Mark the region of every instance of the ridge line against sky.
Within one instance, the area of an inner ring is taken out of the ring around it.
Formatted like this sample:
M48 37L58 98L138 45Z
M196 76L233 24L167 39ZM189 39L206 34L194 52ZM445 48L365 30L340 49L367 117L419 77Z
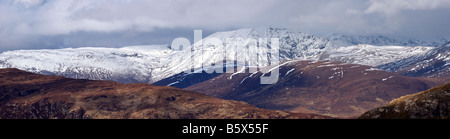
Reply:
M391 36L426 40L431 39L450 38L450 0L444 0L311 0L0 0L0 50L55 48L83 46L103 46L116 45L115 47L126 45L149 44L169 44L172 39L178 37L191 37L195 28L204 30L204 34L241 28L249 28L265 26L285 28L295 31L322 36L334 33L339 33L355 35L364 35L379 34Z

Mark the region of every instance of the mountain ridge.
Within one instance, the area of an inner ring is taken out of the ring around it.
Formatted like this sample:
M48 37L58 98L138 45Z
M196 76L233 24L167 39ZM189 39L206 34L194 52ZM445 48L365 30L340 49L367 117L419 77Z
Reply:
M372 38L379 41L370 41L370 37L364 38L360 41L354 41L359 38L354 36L352 41L341 41L348 40L349 36L341 35L333 35L336 36L343 36L342 39L325 38L299 32L292 32L287 29L271 28L249 28L215 33L203 39L204 49L200 50L197 44L193 44L191 48L180 51L171 50L169 46L165 45L153 46L132 46L120 48L95 48L91 47L75 48L32 50L23 50L7 51L0 54L0 68L17 68L31 72L52 75L59 75L79 79L108 80L126 83L154 83L193 68L200 68L204 65L212 64L222 59L223 49L217 48L208 44L212 38L218 38L226 44L226 37L239 37L244 39L255 37L270 38L275 37L280 38L280 61L287 60L328 60L375 66L386 64L395 60L400 60L412 55L422 55L435 48L427 47L418 47L402 46L394 53L386 53L390 51L389 47L375 46L379 44L363 45L368 47L363 49L353 44L361 42L374 42L386 45L390 42L394 43L409 44L401 40L390 39L386 37L378 37ZM193 56L186 52L190 50L195 50L193 54L204 52L204 58L196 58L198 62L192 63L188 57ZM366 58L364 55L368 53L375 54L368 60L357 60ZM335 45L336 41L345 42L347 46L341 46ZM402 50L415 50L409 53L403 53ZM373 51L372 48L380 49L380 51ZM268 63L269 58L265 61L259 61ZM357 51L362 53L355 53L352 51ZM413 43L410 44L418 44L418 41ZM380 41L384 38L387 41ZM249 63L256 63L254 60ZM271 44L269 42L267 49ZM343 55L336 55L338 53Z

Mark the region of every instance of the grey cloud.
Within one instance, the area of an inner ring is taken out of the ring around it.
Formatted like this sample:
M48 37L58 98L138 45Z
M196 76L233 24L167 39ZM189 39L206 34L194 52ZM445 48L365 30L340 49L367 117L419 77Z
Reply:
M93 39L83 38L83 36L98 36L105 42L120 39L120 44L153 43L169 43L171 37L180 37L175 34L186 34L187 30L202 29L210 32L241 28L267 26L289 28L293 30L319 35L325 35L333 33L360 34L385 34L404 37L423 38L433 38L450 37L450 18L444 14L450 12L450 2L446 0L397 0L393 1L383 0L278 0L1 0L0 5L0 49L28 48L33 47L70 47L75 44L67 42L79 42L84 45L100 44ZM122 37L125 34L134 34L147 35L154 38L166 38L158 41L137 40L130 37ZM155 37L165 31L172 32L165 36Z
M393 0L395 1L389 0L370 0L370 6L363 12L368 13L373 13L377 12L386 14L386 15L390 16L399 12L403 10L431 10L441 8L450 8L450 1L446 0Z

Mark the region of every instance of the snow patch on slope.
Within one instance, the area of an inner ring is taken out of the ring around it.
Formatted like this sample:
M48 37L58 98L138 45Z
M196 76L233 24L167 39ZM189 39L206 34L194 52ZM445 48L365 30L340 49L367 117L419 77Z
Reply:
M411 56L424 55L435 47L425 47L419 46L415 47L395 46L384 46L362 45L354 45L356 46L340 47L334 49L330 49L322 54L320 60L325 60L338 61L347 63L367 65L372 66L376 66L392 62L411 57Z

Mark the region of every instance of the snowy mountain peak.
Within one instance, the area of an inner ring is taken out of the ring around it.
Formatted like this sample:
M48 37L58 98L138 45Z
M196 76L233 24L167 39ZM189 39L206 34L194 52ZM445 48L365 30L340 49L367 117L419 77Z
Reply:
M245 40L250 38L258 40L260 38L266 38L269 42L271 38L278 38L280 42L280 56L282 60L303 59L317 59L321 52L322 52L328 48L335 47L326 39L304 33L289 31L288 29L274 28L266 27L268 28L250 28L234 30L235 31L219 32L215 33L203 39L203 45L211 44L214 37L222 41L225 46L227 44L226 39L229 38L240 38ZM199 46L198 42L195 46Z

